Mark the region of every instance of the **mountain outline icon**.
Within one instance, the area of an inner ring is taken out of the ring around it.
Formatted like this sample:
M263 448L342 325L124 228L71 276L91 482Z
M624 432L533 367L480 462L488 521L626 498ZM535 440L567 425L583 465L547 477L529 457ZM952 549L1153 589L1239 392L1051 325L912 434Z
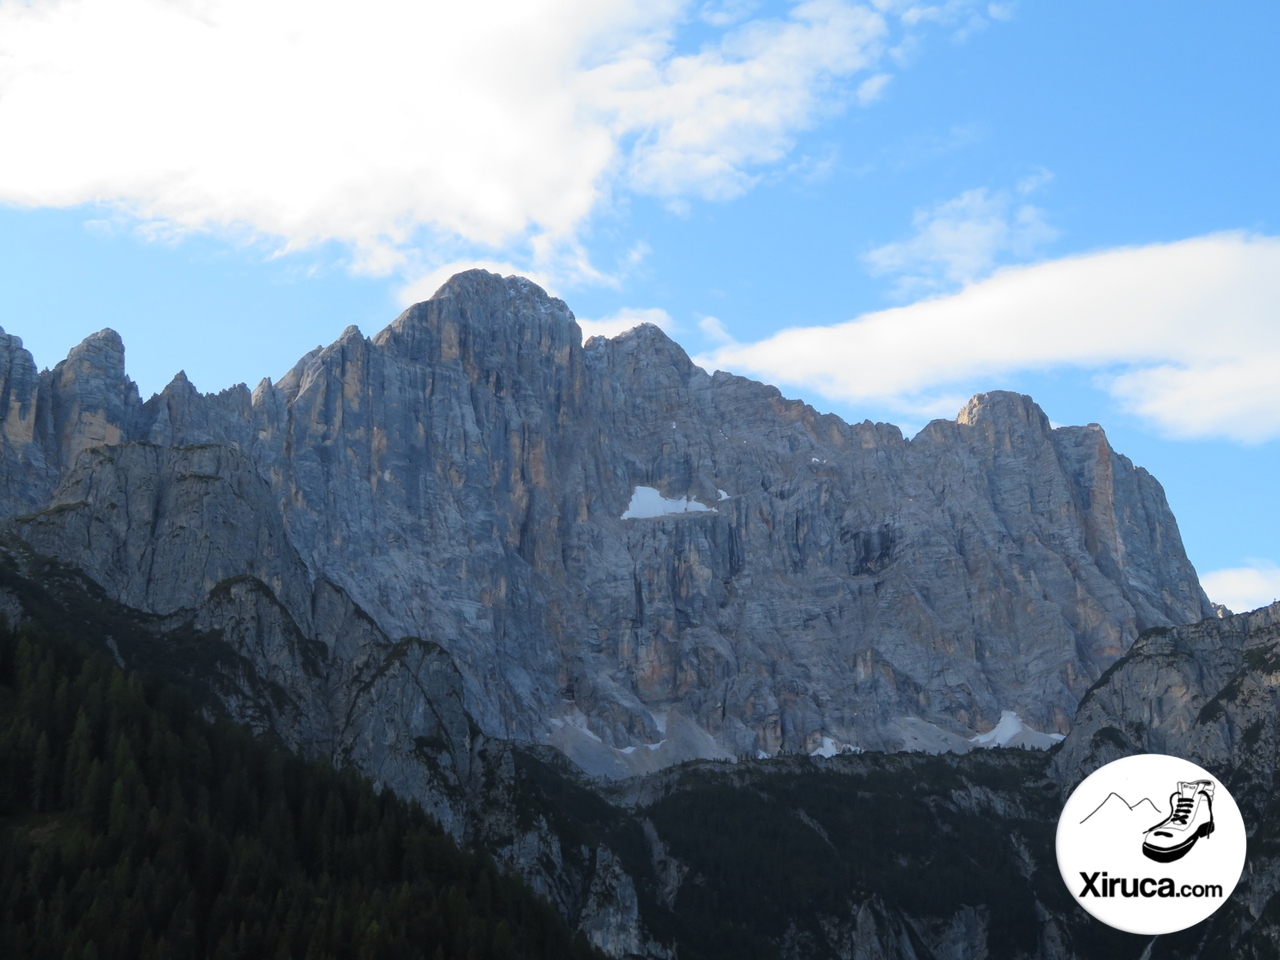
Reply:
M1112 791L1096 808L1080 821L1082 825L1106 808L1120 814L1119 804L1123 804L1124 810L1122 815L1127 817L1137 813L1145 814L1149 812L1153 823L1157 821L1162 817L1162 813L1150 798L1145 797L1131 804L1120 794Z

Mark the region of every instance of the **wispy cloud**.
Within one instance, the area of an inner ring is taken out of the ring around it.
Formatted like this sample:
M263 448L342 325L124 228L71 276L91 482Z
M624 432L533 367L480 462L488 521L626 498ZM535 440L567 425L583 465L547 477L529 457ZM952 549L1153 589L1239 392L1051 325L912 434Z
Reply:
M879 0L878 7L901 10L904 20L913 24L931 22L954 27L953 40L962 43L973 34L986 28L993 22L1011 19L1016 8L1016 2L977 4L970 3L965 0L945 0L939 3L920 3L915 0Z
M658 196L727 199L742 193L755 181L754 169L781 160L792 147L793 137L839 103L830 96L834 82L864 70L877 61L889 29L884 17L871 8L830 0L808 0L793 6L787 19L749 21L726 33L719 44L688 55L657 56L646 46L585 73L579 80L584 100L609 117L618 138L633 138L625 169L626 183L633 189Z
M866 105L879 99L892 78L892 74L878 73L864 81L857 87L857 99L860 104Z
M830 326L793 328L752 344L727 344L697 359L704 366L753 375L846 403L876 402L908 412L932 413L949 403L954 414L957 383L1017 372L1068 367L1097 371L1096 381L1124 407L1173 437L1223 437L1251 444L1280 436L1280 253L1280 238L1222 233L1174 243L1111 250L1027 266L1007 267L953 295L937 297Z
M750 16L760 5L759 0L713 0L702 4L698 12L699 19L708 24L718 27L725 27L738 23Z
M720 319L714 316L705 316L699 322L699 328L705 338L713 343L720 344L733 344L733 339Z
M697 4L678 0L492 0L450 5L368 0L356 9L336 0L202 0L198 3L157 0L0 1L0 202L33 207L102 203L168 237L207 230L292 251L335 240L350 247L355 270L422 277L455 260L507 262L569 282L607 281L580 246L584 225L621 193L651 193L675 204L737 196L789 154L799 133L853 101L881 91L886 44L903 40L920 20L909 7L844 0L803 0L768 18L749 0ZM681 47L682 29L697 16L713 36L692 54Z
M983 188L969 190L928 210L917 210L913 218L914 235L906 240L887 244L869 251L864 258L873 275L896 275L896 289L900 295L915 295L969 283L988 275L1003 258L1025 259L1058 234L1045 220L1042 211L1029 203L1019 201L1011 191L993 191ZM1020 183L1017 194L1023 198L1047 179L1048 174L1039 174Z

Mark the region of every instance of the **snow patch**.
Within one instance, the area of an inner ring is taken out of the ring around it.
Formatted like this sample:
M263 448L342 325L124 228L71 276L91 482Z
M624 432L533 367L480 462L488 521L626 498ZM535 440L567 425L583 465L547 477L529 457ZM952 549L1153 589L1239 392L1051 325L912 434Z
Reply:
M719 495L719 500L723 501L730 498L730 494L728 494L725 490L716 488Z
M575 705L569 705L555 718L551 718L545 734L539 738L557 748L588 775L616 779L652 773L677 763L695 759L734 760L733 756L692 720L676 712L663 710L659 716L666 733L657 743L630 743L621 747L609 746L588 729L588 719Z
M707 506L691 498L670 499L663 497L655 487L637 486L634 490L628 507L620 519L646 519L700 512L718 512L715 508Z
M1004 746L1015 736L1023 730L1023 725L1015 711L1002 711L1001 718L994 728L986 733L977 735L970 740L982 746Z
M820 745L810 752L809 756L829 758L841 754L860 754L865 752L864 748L846 743L842 743L828 736L822 736Z
M827 736L822 736L820 745L810 752L810 756L818 756L828 758L833 757L840 751L834 739Z
M603 743L600 737L589 729L587 717L582 712L575 705L559 724L554 718L551 722L561 726L566 724L578 730L597 743Z
M909 752L922 752L930 754L951 753L966 753L974 749L974 744L958 735L944 730L929 722L916 717L900 717L892 721L902 739L902 750Z
M1055 743L1065 738L1060 734L1045 734L1024 724L1016 712L1005 710L996 726L986 733L977 735L969 741L981 747L1030 747L1036 749L1047 749Z

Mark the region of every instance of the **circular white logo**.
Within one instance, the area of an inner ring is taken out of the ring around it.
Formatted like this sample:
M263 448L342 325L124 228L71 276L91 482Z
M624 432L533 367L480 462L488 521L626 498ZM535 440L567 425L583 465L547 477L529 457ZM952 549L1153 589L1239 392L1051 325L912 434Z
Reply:
M1243 872L1246 850L1246 833L1240 810L1221 782L1195 764L1174 756L1148 754L1123 758L1107 764L1085 779L1071 794L1060 817L1056 837L1057 860L1063 880L1079 904L1094 917L1115 928L1136 934L1155 935L1179 931L1202 921L1226 902Z

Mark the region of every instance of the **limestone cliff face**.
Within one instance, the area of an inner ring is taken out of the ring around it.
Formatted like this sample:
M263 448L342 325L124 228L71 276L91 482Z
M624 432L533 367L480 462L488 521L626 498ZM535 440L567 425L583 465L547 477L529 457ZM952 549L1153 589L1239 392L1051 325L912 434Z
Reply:
M21 536L39 551L71 561L106 589L114 600L161 615L196 606L220 583L237 576L252 576L266 583L290 615L302 626L310 627L310 585L308 572L286 537L270 489L246 459L234 449L215 445L163 447L143 442L86 448L51 496L48 510L16 520Z
M472 724L464 709L462 680L448 654L433 642L409 636L395 642L339 587L310 573L287 537L276 497L249 459L230 447L210 444L162 447L142 441L86 448L52 494L47 508L12 519L8 527L28 548L81 570L118 602L150 615L150 630L171 647L188 636L191 648L157 650L150 644L111 639L113 653L128 666L145 662L212 692L231 718L274 735L297 752L359 767L379 783L418 799L450 830L462 832L460 797L471 776Z
M654 326L584 344L569 308L526 280L473 271L458 276L370 340L351 327L334 344L307 355L278 382L199 395L183 375L144 405L125 376L119 339L108 331L91 338L53 372L38 375L15 337L0 340L5 514L43 513L16 526L39 549L80 565L117 598L159 614L200 605L218 583L242 574L264 584L305 638L338 634L313 597L321 582L349 597L385 637L425 637L456 663L464 704L485 734L554 743L592 772L622 774L694 757L903 746L922 728L943 740L987 730L1009 709L1040 730L1067 732L1080 696L1144 629L1196 621L1210 613L1158 482L1112 449L1098 426L1053 429L1030 398L1000 392L976 396L954 421L936 421L910 441L890 424L846 424L753 381L700 369ZM643 487L655 502L695 504L690 513L622 518ZM336 641L326 648L333 672L345 655Z
M30 353L23 348L21 339L0 331L0 438L0 476L3 480L3 496L0 500L0 517L36 508L43 504L52 488L57 463L49 463L45 453L48 443L50 411L48 397L41 403L41 379Z

